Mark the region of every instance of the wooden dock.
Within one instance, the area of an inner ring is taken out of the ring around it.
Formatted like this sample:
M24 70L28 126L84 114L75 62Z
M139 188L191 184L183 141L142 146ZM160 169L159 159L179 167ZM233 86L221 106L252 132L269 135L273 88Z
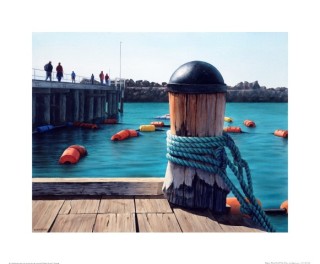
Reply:
M213 215L209 210L194 211L172 206L162 195L155 195L145 196L141 195L133 196L107 196L103 195L95 196L90 195L72 196L47 196L34 196L32 203L32 231L35 232L264 232L264 230L257 226L251 219L238 215Z
M102 120L105 118L118 118L118 111L123 111L123 99L122 101L124 87L120 88L114 85L110 86L95 84L70 83L64 82L52 82L40 80L32 80L32 124L33 128L44 125L49 125L49 124L57 126L65 124L67 122L95 122L98 120Z

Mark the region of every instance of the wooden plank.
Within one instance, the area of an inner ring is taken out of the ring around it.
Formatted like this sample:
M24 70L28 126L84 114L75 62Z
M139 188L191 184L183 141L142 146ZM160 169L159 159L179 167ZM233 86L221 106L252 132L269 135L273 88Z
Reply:
M131 213L127 213L115 214L111 213L113 214L98 214L97 217L94 228L93 232L136 232L136 230L135 215Z
M33 232L47 232L51 226L59 211L64 201L65 200L33 200L32 203L32 228Z
M141 214L137 214L137 223L139 231L140 232L181 232L181 230L177 221L173 213L143 213Z
M217 220L224 232L264 232L264 230L262 229L249 218L245 218L244 216L240 215L226 214L228 215L220 215L214 216L216 220Z
M90 214L97 213L98 211L100 200L98 199L74 199L70 200L65 200L65 201L59 213L60 214Z
M166 198L156 198L152 197L148 198L144 197L145 198L137 198L136 196L135 201L136 209L136 213L172 213L172 210Z
M100 205L98 213L104 214L111 213L117 214L130 213L135 213L135 208L134 201L133 197L123 198L119 197L103 197L100 202Z
M127 183L147 183L145 184L152 183L158 183L162 184L164 180L164 178L147 178L143 177L127 178L102 178L96 177L98 178L33 178L32 181L34 183L53 183L57 182L72 183L79 183L77 182L84 183L89 183L94 182L92 183L107 182L117 182L126 184Z
M182 232L223 232L223 230L217 221L206 211L192 211L179 208L174 208L173 210L175 215L182 230Z
M58 215L56 220L51 230L51 232L92 232L96 217L96 214L70 214L66 215Z
M32 184L33 192L33 196L50 195L158 195L162 193L163 178L34 178Z

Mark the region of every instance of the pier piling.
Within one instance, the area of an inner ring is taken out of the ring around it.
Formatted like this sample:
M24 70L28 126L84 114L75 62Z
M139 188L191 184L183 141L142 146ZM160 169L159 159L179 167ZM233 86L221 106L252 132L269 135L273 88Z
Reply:
M170 113L170 130L172 135L184 137L212 137L222 135L226 98L226 86L221 75L217 69L208 63L197 61L193 61L183 65L176 70L171 77L168 86ZM184 166L168 161L163 190L169 202L181 206L189 208L209 209L217 213L223 213L226 209L226 197L229 191L227 187L219 175L211 174L203 170Z

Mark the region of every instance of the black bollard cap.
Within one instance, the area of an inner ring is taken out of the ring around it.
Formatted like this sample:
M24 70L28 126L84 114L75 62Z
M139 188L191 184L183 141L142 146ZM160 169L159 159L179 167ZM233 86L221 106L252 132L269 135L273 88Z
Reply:
M227 87L220 72L212 65L208 63L201 61L192 61L182 65L173 73L167 86L167 90L170 92L177 93L206 94L217 93L224 93L227 91Z

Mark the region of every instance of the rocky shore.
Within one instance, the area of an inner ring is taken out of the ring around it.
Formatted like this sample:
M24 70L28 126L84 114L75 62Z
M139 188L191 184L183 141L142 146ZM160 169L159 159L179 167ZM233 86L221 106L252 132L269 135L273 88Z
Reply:
M241 82L234 86L227 86L227 102L288 102L288 88L284 87L271 88L267 88L259 85L258 81L256 81L251 83L247 82ZM124 98L125 102L168 102L168 96L166 88L167 83L164 82L160 84L154 82L144 81L134 81L131 79L126 81L126 85L125 96Z

